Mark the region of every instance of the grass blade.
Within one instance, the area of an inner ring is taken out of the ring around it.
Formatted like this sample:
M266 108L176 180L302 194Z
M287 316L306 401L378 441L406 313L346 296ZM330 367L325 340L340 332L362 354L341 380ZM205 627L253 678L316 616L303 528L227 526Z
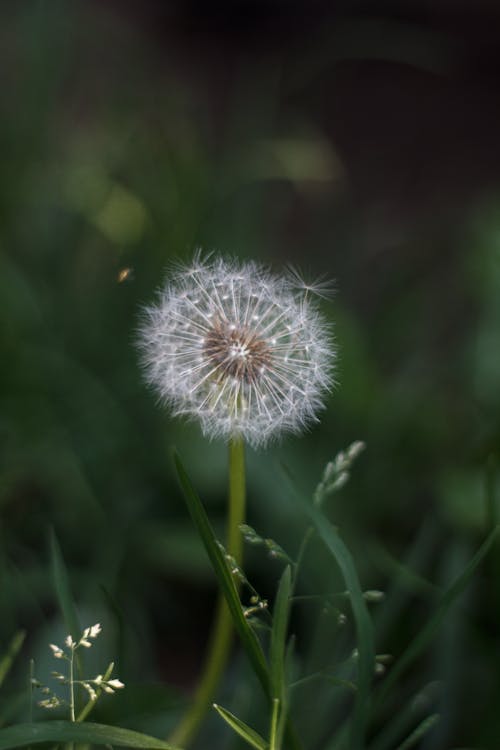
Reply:
M422 721L410 735L406 739L403 743L398 746L397 750L409 750L414 747L419 740L433 727L434 727L440 718L439 714L433 714Z
M178 476L188 507L192 520L200 535L212 565L222 592L225 598L232 616L234 626L255 672L267 696L271 699L270 681L268 667L260 644L244 616L239 596L226 560L219 546L215 535L205 510L176 452L174 452L174 461Z
M375 653L373 625L368 611L352 556L336 530L326 517L323 512L306 502L297 494L289 471L282 466L292 496L309 518L314 528L332 555L340 570L349 593L357 632L358 654L358 676L355 700L350 727L350 750L363 750L365 734L369 716L371 687L375 666ZM338 747L336 738L329 747Z
M249 744L257 750L268 750L269 746L267 742L254 730L226 709L214 703L214 707L219 714L233 730Z
M66 625L67 631L75 640L79 640L82 631L71 591L67 570L57 538L53 529L51 527L50 536L51 566L56 593L59 605Z
M176 451L174 451L174 461L178 477L192 520L201 537L231 614L234 626L256 675L268 699L272 701L270 673L261 645L246 619L242 609L238 593L226 560L220 547L202 503L188 476ZM300 747L300 743L289 720L286 726L286 733L290 747L296 750Z
M273 721L270 742L271 749L280 748L285 727L288 707L286 677L286 640L291 599L292 581L291 568L287 565L281 577L276 596L273 612L273 619L270 642L270 666L271 688L273 701L272 712Z
M401 707L398 706L398 710L385 721L381 729L369 746L369 750L393 750L405 735L411 732L413 727L418 723L422 721L423 716L431 710L431 705L435 702L436 698L435 683L430 683L421 690L405 705Z
M0 661L0 685L2 685L25 639L26 631L21 630L16 632L10 642L6 652Z
M372 624L354 563L349 551L335 529L322 513L310 506L306 506L306 511L311 519L316 531L334 558L342 574L346 587L350 594L351 604L357 631L358 665L357 688L351 722L351 750L361 750L364 746L364 740L365 730L368 719L371 685L374 673L375 657L373 630Z
M387 676L377 697L376 705L380 706L384 702L389 691L403 673L428 646L436 634L449 609L466 587L476 569L490 549L499 531L498 525L488 536L463 571L443 594L435 612L399 658Z
M39 723L21 724L0 730L0 750L8 750L19 747L43 742L60 743L83 743L99 745L115 745L133 748L141 748L153 750L176 750L173 746L163 741L141 733L122 728L99 724L87 723L77 723L65 721L48 721Z
M273 621L270 642L270 665L271 687L272 697L277 699L282 702L286 693L285 682L285 662L286 640L289 610L290 604L291 582L291 570L288 565L284 571L281 578L276 596L273 614Z

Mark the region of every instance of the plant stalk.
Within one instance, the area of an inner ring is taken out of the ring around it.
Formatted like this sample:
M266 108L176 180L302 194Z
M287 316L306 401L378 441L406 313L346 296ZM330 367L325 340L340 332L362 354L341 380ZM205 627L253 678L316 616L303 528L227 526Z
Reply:
M71 654L69 662L69 680L70 702L70 721L75 723L75 701L74 678L74 649L71 645Z
M168 740L173 744L185 748L192 743L206 714L210 708L229 656L232 638L232 622L230 613L222 593L220 593L217 603L215 617L205 662L192 704ZM243 439L234 437L229 444L229 482L228 519L226 543L227 553L241 566L243 554L243 541L239 526L245 521L245 503L246 499L245 482L245 460ZM238 587L238 580L234 582Z

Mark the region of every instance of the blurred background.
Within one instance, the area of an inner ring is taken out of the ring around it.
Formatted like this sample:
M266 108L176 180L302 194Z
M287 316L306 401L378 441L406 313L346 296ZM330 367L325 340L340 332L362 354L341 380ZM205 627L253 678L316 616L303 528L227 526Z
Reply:
M200 669L215 596L214 577L184 507L171 462L171 447L178 448L221 535L225 510L226 448L203 440L197 427L172 420L142 383L134 341L141 305L150 302L172 259L190 258L197 247L264 261L277 270L292 262L310 279L322 274L335 279L336 297L322 307L334 323L339 350L338 385L320 424L304 436L249 456L249 522L294 555L304 528L288 500L280 467L291 467L302 493L311 494L327 461L356 438L368 443L350 482L327 509L354 555L364 587L385 590L387 600L373 607L378 651L398 655L435 610L436 592L459 574L499 517L497 474L500 438L500 10L494 0L295 2L32 0L4 2L0 9L0 400L0 650L20 628L28 635L2 693L1 723L26 719L25 685L32 656L40 678L52 668L46 646L66 633L51 575L49 534L52 527L60 544L83 627L101 620L104 630L95 658L114 659L127 690L101 707L95 718L160 734L173 723ZM500 579L500 549L496 545L439 631L431 649L405 677L390 708L393 712L426 684L442 722L419 746L426 749L500 747ZM280 566L250 549L246 572L262 595L272 597ZM328 631L314 635L314 614L295 615L299 646L314 643L320 655L331 652ZM308 568L309 589L330 591L336 580L325 580L313 557ZM217 747L238 747L237 742L213 719ZM233 693L243 706L254 700L235 671Z

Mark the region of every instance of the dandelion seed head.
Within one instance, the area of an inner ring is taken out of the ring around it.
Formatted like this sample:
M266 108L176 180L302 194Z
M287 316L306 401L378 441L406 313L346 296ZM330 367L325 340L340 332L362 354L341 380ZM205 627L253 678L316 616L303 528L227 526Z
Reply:
M286 432L298 432L315 420L331 384L335 353L330 329L321 316L314 301L308 298L305 289L298 289L289 276L275 276L260 264L198 254L188 266L177 265L165 287L160 290L156 303L144 309L138 341L147 380L174 414L199 420L204 434L211 438L241 437L257 448Z

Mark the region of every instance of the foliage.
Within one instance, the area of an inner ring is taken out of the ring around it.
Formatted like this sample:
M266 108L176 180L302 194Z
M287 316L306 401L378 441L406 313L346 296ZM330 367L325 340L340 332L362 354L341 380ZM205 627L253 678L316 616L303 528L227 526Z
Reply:
M257 616L259 636L268 636L279 581L287 564L294 568L305 527L318 521L293 594L288 632L296 635L285 669L292 705L302 708L296 729L314 747L326 747L328 726L338 726L354 701L358 665L368 674L371 649L354 643L366 627L361 600L346 593L347 549L365 595L376 647L368 737L375 750L391 750L436 713L442 717L426 736L412 740L427 750L495 746L500 735L497 624L500 615L498 542L493 541L459 600L446 598L498 521L500 266L498 260L500 218L496 169L496 78L483 71L490 54L459 57L465 37L440 14L437 27L406 18L399 21L379 8L338 11L332 23L292 9L266 23L236 22L227 3L223 14L170 13L171 4L134 4L30 1L1 5L2 72L0 211L0 608L0 726L14 733L29 721L30 659L41 676L51 670L47 644L83 632L80 623L102 622L103 634L84 662L91 675L113 660L127 690L98 702L94 721L164 738L174 728L197 680L216 591L212 569L184 506L168 451L175 444L199 490L217 540L224 538L226 448L204 442L196 428L168 419L143 387L132 343L140 316L172 259L188 259L199 245L279 267L290 261L305 274L335 276L337 293L331 307L339 353L338 388L321 421L308 436L248 456L249 524L262 542L246 545L245 621ZM235 653L216 702L268 741L272 708L264 699L248 664ZM359 435L369 446L351 480L310 516L308 499L337 447L350 444ZM231 741L232 733L214 710L203 731L213 748ZM32 723L54 724L36 705ZM366 591L384 591L381 601L368 601ZM385 683L391 690L374 710Z

